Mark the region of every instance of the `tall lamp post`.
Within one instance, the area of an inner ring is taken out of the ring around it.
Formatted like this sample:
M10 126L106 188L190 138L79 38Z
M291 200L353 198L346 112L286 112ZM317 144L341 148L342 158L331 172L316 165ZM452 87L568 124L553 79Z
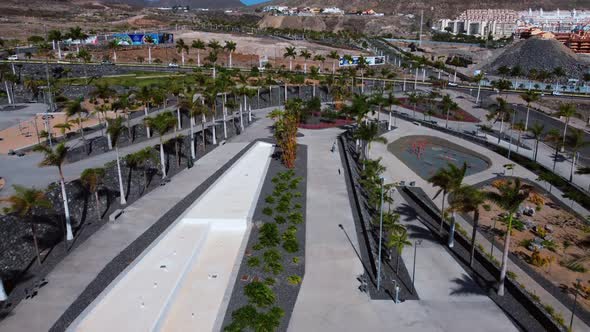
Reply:
M415 277L416 265L416 261L417 247L422 244L422 240L416 240L414 243L414 254L413 263L412 282L412 293L414 290L415 286Z
M382 244L382 235L383 213L383 195L384 179L385 178L381 177L380 198L380 215L379 230L378 253L377 287L377 291L380 291L381 281L381 266Z
M581 284L581 279L577 278L579 279L576 279L577 283L575 287L575 290L574 301L571 316L569 327L568 331L572 331L572 327L575 314L576 307L577 301L577 297L579 292L580 282Z

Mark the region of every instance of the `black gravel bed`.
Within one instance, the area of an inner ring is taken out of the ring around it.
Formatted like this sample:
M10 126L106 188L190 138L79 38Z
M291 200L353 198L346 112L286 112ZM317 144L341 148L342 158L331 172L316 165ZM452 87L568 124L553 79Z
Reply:
M46 195L52 206L53 210L37 209L32 212L32 219L35 223L42 256L42 266L37 264L29 223L14 215L0 215L0 276L9 295L9 300L0 303L0 319L8 315L20 301L34 294L37 287L61 260L86 240L108 221L108 217L116 210L125 207L120 205L120 196L116 163L113 161L105 164L105 174L102 185L99 190L100 214L99 218L94 196L86 190L78 180L66 183L66 187L73 231L75 238L71 243L65 243L65 219L59 183L54 183L49 186ZM157 163L159 162L159 148L157 144L152 148L156 160L148 162L145 169L130 169L126 164L124 158L121 158L121 168L127 202L127 206L151 191L166 183L162 178L161 170ZM176 161L174 143L164 144L168 179L185 169L190 163L190 138L185 136L179 142L180 162ZM196 161L217 147L212 145L210 134L205 137L207 144L203 147L200 133L196 138ZM56 168L56 179L58 174Z
M263 213L264 208L271 205L266 202L266 198L272 194L275 186L272 180L278 173L288 171L281 162L279 153L275 152L271 161L261 190L253 217L252 226L247 244L229 302L223 322L222 329L232 323L232 312L250 303L244 292L244 287L252 281L259 281L264 282L269 278L274 279L274 285L269 285L277 297L274 306L281 308L284 312L284 316L280 319L280 324L276 331L286 331L293 311L301 284L296 285L289 283L287 277L296 275L304 279L305 267L305 229L307 181L307 146L298 144L297 158L295 164L295 177L303 178L295 191L302 193L301 197L293 197L292 204L301 204L301 209L291 208L291 212L299 210L303 215L303 222L297 225L296 239L299 244L299 250L294 253L289 253L280 245L273 247L281 253L281 264L285 270L277 274L264 271L263 267L264 263L262 255L270 248L254 249L259 242L260 227L266 223L275 223L274 217ZM283 234L292 223L288 221L282 224L276 223L280 234ZM256 256L260 261L261 265L257 267L250 266L247 261ZM294 263L294 257L299 261Z
M354 248L365 270L364 274L359 277L359 291L364 291L362 284L366 284L366 289L371 299L376 300L395 300L394 279L400 288L398 299L402 301L419 299L419 295L413 286L411 277L401 256L399 258L399 269L396 274L398 258L396 250L392 252L382 249L381 291L377 291L377 272L379 228L372 225L372 213L376 213L373 208L369 207L366 197L359 183L360 175L360 167L357 161L360 156L357 155L351 134L349 131L339 136L339 150L342 156L342 168L345 175L349 198L355 222L355 229L359 243L359 248ZM349 242L354 246L346 231L342 229Z
M527 291L519 283L508 276L505 281L505 296L498 296L496 292L497 282L501 269L488 259L480 250L476 247L474 263L472 268L468 266L470 251L470 240L459 232L455 231L455 244L452 249L446 245L449 234L449 224L445 222L442 235L438 233L440 222L440 216L438 208L421 188L413 187L404 187L400 192L410 206L420 218L421 222L430 229L432 236L439 241L445 249L462 267L471 278L482 288L474 289L468 285L468 276L456 280L457 289L452 291L458 294L484 294L489 296L503 311L516 327L523 331L565 331L566 329L557 323L541 305L533 299Z
M548 292L561 302L566 308L573 308L573 298L569 296L566 288L556 284L547 279L544 275L538 272L533 268L519 256L511 252L508 257ZM534 186L536 191L540 191L549 196L560 208L568 211L576 216L581 220L586 220L567 205L563 203L550 193L536 183L529 181L523 181L528 184ZM494 244L494 246L500 253L503 249L497 241L493 241L492 232L491 228L480 228L478 233ZM576 309L576 316L590 326L590 312L585 308L578 305ZM499 177L484 181L474 185L476 187L483 187L499 179L512 179L509 177ZM471 216L462 214L463 218L472 225L474 224Z

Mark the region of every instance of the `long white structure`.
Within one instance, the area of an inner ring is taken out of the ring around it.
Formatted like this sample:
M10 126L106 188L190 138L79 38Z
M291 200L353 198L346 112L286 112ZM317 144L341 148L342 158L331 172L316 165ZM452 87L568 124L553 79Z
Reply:
M272 144L257 142L233 165L163 234L90 305L70 327L69 331L213 331L221 321L234 283L239 265L240 252L245 242L248 224L252 217L268 167L273 149Z

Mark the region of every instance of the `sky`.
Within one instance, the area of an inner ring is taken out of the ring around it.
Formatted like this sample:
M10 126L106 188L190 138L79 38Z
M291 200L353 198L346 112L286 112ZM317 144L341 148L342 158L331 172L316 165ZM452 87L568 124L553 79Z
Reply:
M261 3L268 2L271 0L240 0L243 4L247 5L247 6L260 4Z

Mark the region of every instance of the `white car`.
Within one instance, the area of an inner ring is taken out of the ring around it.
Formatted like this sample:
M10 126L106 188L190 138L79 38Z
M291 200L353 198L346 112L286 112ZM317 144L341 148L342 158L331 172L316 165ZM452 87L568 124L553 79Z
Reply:
M10 62L11 61L19 60L19 59L18 55L11 55L7 58Z
M453 82L449 82L448 85L453 87L457 87L458 85L458 84Z
M178 64L174 63L169 63L168 66L170 68L178 68L179 66Z
M562 94L562 93L558 91L554 91L553 90L552 95L557 96L563 95Z

